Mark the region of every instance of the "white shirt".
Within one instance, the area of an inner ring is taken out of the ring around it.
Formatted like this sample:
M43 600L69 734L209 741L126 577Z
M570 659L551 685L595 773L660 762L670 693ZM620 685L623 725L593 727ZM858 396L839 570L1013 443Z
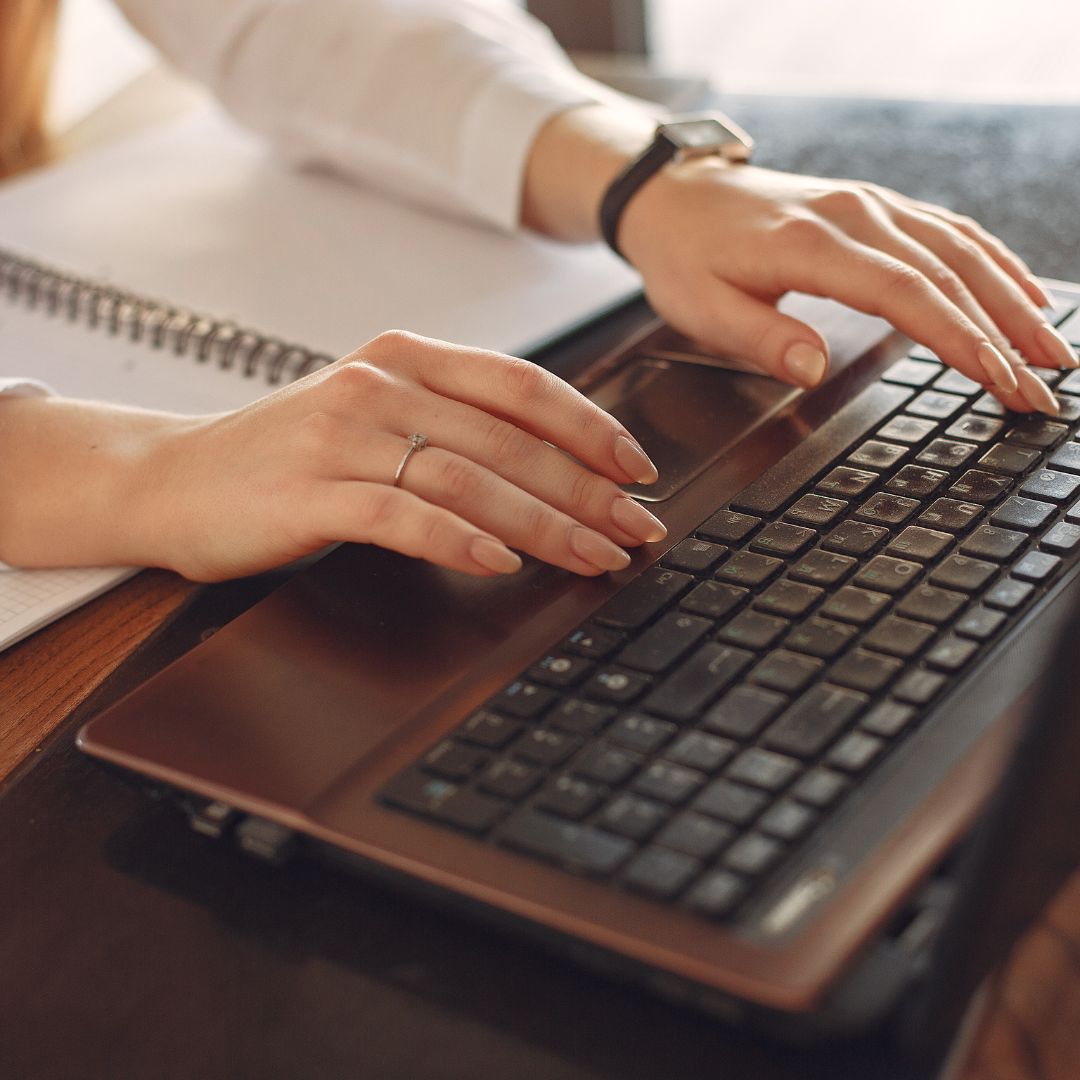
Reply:
M409 199L476 217L506 230L518 225L523 174L530 146L544 121L571 106L618 97L577 73L544 26L507 0L115 0L135 27L180 69L205 84L243 124L268 136L288 157L300 163L316 163Z

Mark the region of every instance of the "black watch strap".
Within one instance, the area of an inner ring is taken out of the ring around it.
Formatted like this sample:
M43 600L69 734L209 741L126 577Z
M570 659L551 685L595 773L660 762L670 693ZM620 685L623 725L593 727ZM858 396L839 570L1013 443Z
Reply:
M599 215L600 227L603 238L610 248L621 257L625 258L617 243L617 231L624 210L630 199L647 180L675 157L678 148L670 141L658 138L640 155L629 164L615 179L608 188L602 200Z

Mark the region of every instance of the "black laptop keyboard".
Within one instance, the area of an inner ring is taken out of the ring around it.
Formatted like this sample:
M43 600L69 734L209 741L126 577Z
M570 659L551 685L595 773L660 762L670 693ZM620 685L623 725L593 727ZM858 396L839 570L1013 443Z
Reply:
M729 918L919 723L926 710L1080 552L1080 373L1040 372L1062 403L1059 419L1008 414L980 387L917 348L860 397L857 423L841 415L716 513L381 790L381 801L545 861L717 918ZM859 434L837 455L835 436L847 426Z

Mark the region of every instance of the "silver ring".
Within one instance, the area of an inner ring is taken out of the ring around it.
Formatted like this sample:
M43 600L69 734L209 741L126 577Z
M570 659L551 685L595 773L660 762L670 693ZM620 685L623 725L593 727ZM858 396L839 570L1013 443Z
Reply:
M399 464L395 473L392 486L398 487L405 468L411 456L428 445L428 437L420 433L413 433L408 438L408 446Z

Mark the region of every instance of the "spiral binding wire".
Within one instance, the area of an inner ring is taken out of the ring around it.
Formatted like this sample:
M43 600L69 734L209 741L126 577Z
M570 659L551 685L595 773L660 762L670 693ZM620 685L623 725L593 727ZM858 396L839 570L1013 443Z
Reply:
M149 346L226 370L232 368L247 378L261 376L270 386L291 382L332 362L334 358L210 316L195 313L67 273L0 249L0 296L55 317L130 341L145 341Z

